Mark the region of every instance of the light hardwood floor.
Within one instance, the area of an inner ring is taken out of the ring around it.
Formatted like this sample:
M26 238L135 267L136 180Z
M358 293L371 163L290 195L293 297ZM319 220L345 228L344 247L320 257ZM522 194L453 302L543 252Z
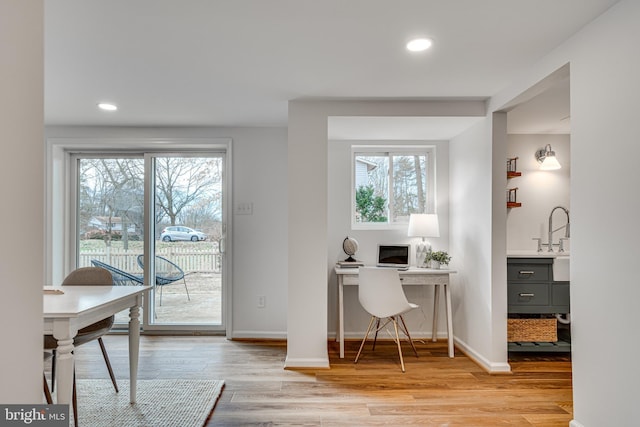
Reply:
M264 341L229 341L221 337L196 336L190 337L142 336L141 341L139 379L180 378L223 379L226 384L207 426L252 426L291 425L326 426L463 426L467 427L500 426L567 426L572 418L571 362L568 356L537 357L524 355L510 360L513 372L509 374L490 375L457 350L454 360L447 357L446 341L421 343L417 345L420 358L416 358L408 346L404 348L406 373L401 373L395 345L389 342L378 343L375 353L368 346L358 364L352 363L360 342L347 341L345 359L339 359L337 345L329 342L331 369L284 370L287 343ZM77 378L109 378L97 342L83 345L77 351ZM117 378L128 378L127 338L123 336L106 336L105 341Z

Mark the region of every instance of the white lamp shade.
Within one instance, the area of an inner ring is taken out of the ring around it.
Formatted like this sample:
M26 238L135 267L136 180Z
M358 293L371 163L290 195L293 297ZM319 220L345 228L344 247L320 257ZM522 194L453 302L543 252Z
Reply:
M439 230L438 216L435 214L411 214L409 219L408 236L411 237L440 237Z
M540 170L556 170L561 168L560 164L554 154L550 156L546 156L540 166Z

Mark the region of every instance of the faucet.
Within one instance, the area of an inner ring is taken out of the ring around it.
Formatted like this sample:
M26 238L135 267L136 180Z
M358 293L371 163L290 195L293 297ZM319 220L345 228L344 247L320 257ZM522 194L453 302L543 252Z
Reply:
M548 225L548 243L545 245L548 245L548 252L553 252L553 233L560 230L564 228L565 230L565 237L560 239L558 246L559 246L559 252L564 252L563 241L570 237L570 222L569 211L565 207L559 206L555 206L552 210L549 216ZM567 219L566 224L553 230L553 215L556 209L560 209L565 212Z

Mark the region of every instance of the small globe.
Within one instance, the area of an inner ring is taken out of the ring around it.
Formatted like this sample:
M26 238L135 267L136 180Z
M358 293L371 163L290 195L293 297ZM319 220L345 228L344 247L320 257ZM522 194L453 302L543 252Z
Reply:
M355 239L350 237L346 237L343 242L343 250L348 256L348 258L344 261L349 262L353 262L357 261L353 258L353 255L357 252L358 248L358 243Z

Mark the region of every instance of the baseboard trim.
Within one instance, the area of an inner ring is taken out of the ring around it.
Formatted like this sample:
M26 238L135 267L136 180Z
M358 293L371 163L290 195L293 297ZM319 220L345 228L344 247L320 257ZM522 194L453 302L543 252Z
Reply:
M498 363L490 361L471 347L461 340L457 338L454 338L454 341L458 350L462 351L464 354L489 373L494 374L498 374L511 373L511 368L509 364L500 362Z
M570 421L569 426L570 427L584 427L583 424L582 424L574 419Z
M328 356L327 358L293 358L286 356L284 368L287 369L306 368L310 368L319 369L324 368L329 369L330 367Z
M279 332L249 331L233 331L231 336L227 338L232 339L254 339L258 340L262 339L269 340L287 340L287 332Z

